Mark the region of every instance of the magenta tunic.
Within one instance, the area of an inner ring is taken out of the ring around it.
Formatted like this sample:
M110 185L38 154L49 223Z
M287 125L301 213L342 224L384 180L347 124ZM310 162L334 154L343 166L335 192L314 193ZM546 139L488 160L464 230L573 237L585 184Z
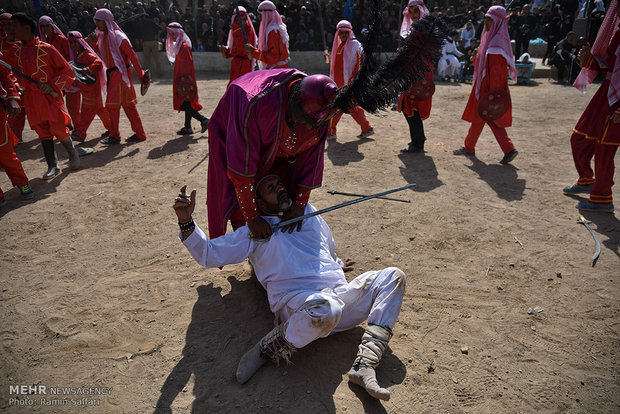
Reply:
M236 176L246 178L262 177L272 166L276 157L285 123L288 86L292 80L306 76L303 72L293 69L273 69L250 72L231 82L212 115L208 124L209 158L207 185L207 201L209 234L211 239L225 234L227 222L234 212L239 208L233 184L228 177L229 171ZM295 191L296 187L315 188L321 186L323 173L325 140L327 133L327 125L319 131L319 143L296 155L289 181L289 192Z

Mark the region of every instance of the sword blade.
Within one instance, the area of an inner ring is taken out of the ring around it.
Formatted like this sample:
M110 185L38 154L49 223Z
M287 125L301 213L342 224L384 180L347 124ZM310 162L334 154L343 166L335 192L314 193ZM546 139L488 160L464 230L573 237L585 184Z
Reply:
M242 33L244 40L244 41L247 45L248 41L247 34L246 34L243 20L240 14L239 8L237 0L233 0L235 1L233 3L235 8L237 17Z
M308 218L325 213L344 207L364 201L407 189L415 186L417 184L413 183L405 186L375 194L367 196L354 200L349 201L342 203L320 210L301 216L288 220L279 222L271 227L275 232L275 230L286 226L290 224L293 224Z
M350 193L335 191L328 191L329 194L336 195L341 195L359 197L367 197L367 195L358 194ZM382 199L391 201L395 201L408 203L412 202L410 200L406 200L387 197L375 197L378 199Z
M589 225L587 220L581 214L579 219L578 222L584 225L588 230L592 236L595 242L595 252L592 258L592 267L594 267L600 255L600 242L594 231L593 231Z
M30 77L19 70L15 68L11 65L0 59L0 64L4 66L15 73L21 76L27 80L33 83L40 88L41 88L42 84L41 83L36 81ZM56 97L59 95L54 90L50 95Z

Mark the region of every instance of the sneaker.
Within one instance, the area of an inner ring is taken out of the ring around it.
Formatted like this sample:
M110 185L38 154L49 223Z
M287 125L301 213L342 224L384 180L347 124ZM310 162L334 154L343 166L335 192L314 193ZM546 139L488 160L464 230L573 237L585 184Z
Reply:
M337 139L337 135L335 134L327 134L326 140L329 141L336 141Z
M177 133L177 135L189 135L193 134L193 129L190 127L184 127L175 133Z
M202 122L201 120L201 133L204 133L208 128L209 118L205 118Z
M594 183L583 185L576 184L571 185L563 187L563 191L565 194L569 194L590 193L594 185Z
M453 155L459 155L474 156L475 154L475 152L469 152L463 147L460 148L453 151Z
M361 133L356 137L362 139L374 135L374 129L371 127L370 129L364 132Z
M145 141L145 139L141 139L135 134L134 134L125 140L127 141L125 142L134 143L141 142Z
M22 198L25 199L32 199L34 196L34 194L32 190L27 183L26 185L22 186L18 186L21 193Z
M106 145L111 145L120 144L120 139L109 136L107 136L100 141L101 144Z
M586 211L601 212L606 212L613 213L614 209L613 203L602 204L598 204L592 203L588 201L581 201L576 204L576 208Z
M55 177L60 174L61 170L56 166L54 167L50 167L46 173L42 176L42 179L47 180L51 179Z
M402 153L422 153L424 152L424 148L416 147L412 145L408 145L408 147L401 148L400 151Z
M515 149L514 149L508 153L506 153L500 162L500 163L505 165L506 164L510 163L518 155L518 151Z

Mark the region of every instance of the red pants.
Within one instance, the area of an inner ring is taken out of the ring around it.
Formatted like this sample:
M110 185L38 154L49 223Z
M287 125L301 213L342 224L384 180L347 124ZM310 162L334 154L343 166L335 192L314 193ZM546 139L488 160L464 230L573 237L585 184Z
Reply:
M80 90L76 92L65 93L66 107L69 115L72 121L74 127L79 124L81 115L80 111L81 101L81 95Z
M466 151L470 153L475 152L475 147L477 142L486 122L480 119L472 122L465 140L464 146ZM495 122L487 122L503 152L506 154L515 149L515 148L504 127L500 127L495 124Z
M365 115L364 111L361 107L357 106L350 110L350 114L355 121L361 126L362 132L365 132L372 128ZM336 127L343 114L344 113L340 113L334 117L330 120L328 132L331 136L336 134Z
M599 144L596 140L586 138L581 134L577 133L573 133L570 140L574 163L577 171L579 175L578 184L583 185L594 183L593 188L590 193L589 202L599 204L608 204L613 202L612 196L613 177L615 168L614 159L618 146L614 145ZM594 172L591 167L591 161L594 156Z
M64 141L70 136L70 131L66 125L64 128L58 128L53 125L48 121L44 122L36 125L33 128L37 134L39 140L51 140L55 137L60 141Z
M23 169L21 162L18 158L14 150L13 145L15 138L11 130L8 126L6 121L2 120L3 126L0 126L0 167L4 169L13 186L22 186L28 184L28 179ZM0 199L4 197L4 193L0 187Z
M123 104L122 107L126 115L130 122L132 130L140 139L145 140L146 138L146 134L143 128L136 104L134 103ZM110 131L110 137L120 139L120 132L119 128L120 118L120 107L116 106L110 107L106 107L110 120L110 128L107 129Z
M25 109L20 102L20 108L21 110L19 114L13 117L8 119L8 123L11 129L20 141L22 139L22 135L25 124L26 116Z
M80 122L76 125L75 132L80 138L85 139L87 136L87 131L93 120L96 114L99 116L105 129L111 131L112 129L112 125L108 111L105 107L100 106L99 108L93 105L88 105L82 102Z

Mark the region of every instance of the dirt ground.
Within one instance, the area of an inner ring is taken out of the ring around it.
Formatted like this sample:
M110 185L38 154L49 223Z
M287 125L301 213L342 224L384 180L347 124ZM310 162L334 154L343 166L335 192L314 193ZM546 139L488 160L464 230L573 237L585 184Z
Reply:
M323 187L312 192L311 202L320 209L352 198L327 194L331 190L369 194L415 182L416 188L392 195L412 202L372 200L326 214L341 255L358 261L349 279L367 270L398 266L407 274L406 295L390 349L378 370L379 381L393 393L390 402L377 402L345 379L363 331L361 327L314 342L294 355L292 366L265 365L244 387L232 380L239 357L272 327L273 320L263 291L245 263L207 271L196 264L177 238L178 226L171 204L182 184L198 189L197 223L206 229L205 189L208 159L207 135L176 136L184 116L172 111L170 81L156 82L138 106L149 139L144 143L106 148L97 142L103 127L96 119L86 144L95 148L78 172L69 172L64 148L56 144L64 173L48 183L39 178L47 170L35 134L27 128L24 143L16 147L37 197L24 202L3 173L0 178L8 203L0 212L0 305L2 352L0 360L0 412L143 413L153 412L195 413L425 413L620 412L620 224L615 214L585 213L601 242L601 256L595 267L590 265L595 243L585 227L578 223L577 197L565 197L560 189L576 180L569 144L570 132L598 85L584 96L574 89L541 79L529 86L512 86L514 125L508 131L520 153L511 166L499 165L502 154L488 127L481 136L474 159L452 155L452 150L461 146L469 125L460 119L472 85L438 84L431 118L424 123L428 139L425 154L399 154L408 141L408 128L401 114L393 111L369 118L377 133L370 139L357 140L358 126L346 115L339 125L338 140L327 145ZM226 78L198 82L205 115L210 115L226 87ZM45 386L46 394L18 395L17 385ZM120 127L124 139L132 133L123 113ZM73 387L66 396L50 393L56 387Z

